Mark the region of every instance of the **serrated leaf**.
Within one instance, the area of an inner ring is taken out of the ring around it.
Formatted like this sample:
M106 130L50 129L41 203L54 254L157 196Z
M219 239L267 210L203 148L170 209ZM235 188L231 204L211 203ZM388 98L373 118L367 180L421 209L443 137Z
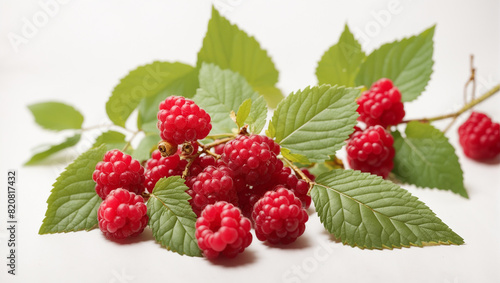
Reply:
M328 156L334 154L336 150L340 149L349 135L353 130L358 115L356 111L357 107L355 100L359 91L355 89L336 86L322 85L323 86L309 87L303 90L293 93L280 103L275 111L268 130L268 134L276 138L276 142L283 147L287 148L293 153L304 155L312 162L321 162L330 158Z
M96 164L101 161L106 151L105 145L102 145L97 148L93 148L82 154L62 172L53 185L53 188L47 201L48 206L43 223L40 228L39 234L43 234L67 232L71 232L83 230L91 230L98 224L97 217L97 211L102 199L96 194L95 187L95 183L92 178Z
M184 81L195 69L187 64L154 61L153 63L141 66L130 72L120 82L114 89L111 96L106 104L106 111L110 119L114 124L124 127L125 123L132 112L138 107L140 102L144 99L154 97L164 92L173 85L178 87L178 83L184 85ZM141 121L149 122L144 117L140 116ZM197 85L190 87L195 90ZM190 81L186 84L196 84ZM155 110L158 111L158 103Z
M153 96L144 98L140 103L138 107L138 128L143 130L146 132L153 132L157 133L156 122L157 124L157 115L159 108L159 104L168 97L173 95L186 97L187 98L192 98L196 92L196 90L199 86L198 79L198 70L192 66L179 63L178 62L175 68L179 78L171 83L163 90Z
M463 182L463 173L457 156L453 147L441 131L426 123L422 123L415 121L407 124L404 138L399 132L393 132L394 140L394 146L396 153L394 159L394 168L392 172L396 175L397 179L405 183L413 184L420 187L436 188L442 190L448 190L467 198L469 198Z
M35 122L45 129L58 131L68 129L81 129L84 119L83 115L77 110L73 107L64 103L58 102L43 102L29 105L28 108L32 113L35 119Z
M291 153L289 149L282 147L281 148L281 155L285 158L293 162L297 162L305 165L311 163L305 156L298 154Z
M76 134L75 136L69 137L63 142L59 144L50 146L50 147L43 151L37 153L32 156L30 160L25 163L26 166L36 164L53 154L62 150L68 148L77 144L80 140L81 136L80 134Z
M105 145L107 150L118 149L120 150L124 148L127 143L125 139L126 137L125 135L119 132L110 130L110 131L103 132L100 136L97 137L92 147L98 147L103 144Z
M189 188L184 184L184 180L177 176L166 178L160 179L156 184L154 189L147 204L148 209L149 223L155 238L160 244L168 249L183 255L194 256L202 256L195 237L195 231L196 215L193 211L188 201L190 197L185 191Z
M158 134L147 134L140 142L136 149L135 150L132 154L132 158L133 158L141 162L150 158L151 156L151 152L158 147L158 143L161 139Z
M236 123L240 129L242 126L243 128L245 120L249 117L247 116L249 116L252 104L252 103L251 99L246 99L246 100L242 102L242 103L238 108L237 114L236 117Z
M445 224L423 203L406 191L393 183L377 176L350 170L334 170L316 177L316 184L310 193L321 221L328 231L345 244L362 248L377 249L416 246L423 246L429 244L454 244L459 245L464 243L463 239L455 233Z
M260 92L262 87L274 87L278 79L278 73L271 59L265 50L260 47L260 45L255 38L250 36L235 25L233 25L214 8L212 10L212 16L208 24L207 32L203 41L203 45L198 54L198 61L197 65L200 69L203 62L216 64L222 69L230 69L242 75L254 89L272 101L276 100L276 92Z
M415 36L383 45L378 49L372 52L361 66L356 81L357 84L369 87L377 80L384 77L392 80L395 86L397 86L402 95L402 101L406 102L414 100L424 91L432 73L433 62L432 58L433 54L433 38L435 27L434 26Z
M255 107L252 106L250 113L246 121L249 125L260 131L265 124L265 120L267 116L267 109L262 104L263 100L259 96L246 81L244 77L237 73L230 70L224 70L213 64L203 64L200 73L199 82L200 80L200 87L193 99L197 104L210 114L211 118L212 128L211 134L230 133L236 125L229 115L231 111L237 111L239 107L245 100L250 99L255 102Z
M356 86L354 81L361 64L366 57L358 41L356 40L346 24L344 30L339 39L338 43L334 45L324 53L320 61L316 70L316 74L319 84L343 85L345 86L352 87Z

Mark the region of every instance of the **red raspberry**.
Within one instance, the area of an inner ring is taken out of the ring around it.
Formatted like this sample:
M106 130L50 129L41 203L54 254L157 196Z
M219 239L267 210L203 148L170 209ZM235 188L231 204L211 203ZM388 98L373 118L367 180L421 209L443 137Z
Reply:
M217 258L221 253L228 258L233 258L239 253L243 252L245 248L249 246L252 241L251 227L251 223L249 219L241 215L240 210L227 202L218 202L213 205L207 205L196 222L196 230L195 235L197 239L199 248L203 251L204 256L209 259Z
M100 229L108 238L121 239L136 236L142 233L148 222L147 208L142 197L126 190L120 188L110 192L104 201L100 205L98 212L98 220Z
M132 159L130 155L125 154L118 150L111 150L106 153L103 160L98 163L92 177L96 184L95 189L98 195L103 199L113 190L119 188L124 188L136 194L142 194L144 191L144 182L145 178L144 173L144 169L137 160Z
M397 88L393 84L391 80L383 78L373 84L370 89L364 92L357 100L359 106L357 110L360 115L357 119L367 124L367 126L381 125L385 128L390 125L395 125L402 121L402 120L405 115L404 105L401 101L401 94Z
M276 180L276 185L281 185L290 190L300 199L302 203L304 208L309 208L311 201L311 197L307 195L309 188L308 183L304 180L299 178L295 175L290 167L283 167L279 174L272 177Z
M181 176L187 164L187 160L180 159L180 155L176 154L166 157L162 157L160 152L156 149L152 154L151 159L148 160L146 166L145 181L144 183L147 190L151 193L158 180L164 177L177 176Z
M186 185L190 188L187 192L191 197L190 202L194 212L199 216L201 212L208 204L213 204L219 201L226 201L237 205L237 195L233 185L232 173L229 168L223 166L221 167L208 166L200 173L194 177L188 178Z
M222 161L227 164L229 168L233 170L237 176L244 176L247 184L254 185L266 183L274 172L281 170L283 163L277 157L280 151L280 146L272 140L265 136L257 135L248 136L240 135L233 140L227 143L224 148L224 151L221 157Z
M376 125L368 128L364 131L355 133L348 141L346 151L347 149L347 158L351 168L353 169L378 175L386 178L393 167L393 160L395 153L393 145L394 141L392 136L381 126Z
M459 141L464 151L465 155L472 159L481 160L495 158L500 152L500 124L492 122L492 120L485 114L477 112L472 112L472 113L465 123L460 126L458 130L459 136Z
M288 244L293 242L305 232L305 224L308 219L308 215L305 209L302 208L300 200L289 190L281 186L274 191L266 192L264 196L255 204L252 215L255 225L255 232L258 239L262 241L267 241L272 244L279 244L277 243Z
M159 128L161 138L166 141L175 144L181 144L187 141L192 141L205 138L209 133L212 127L210 116L201 108L197 105L192 100L177 96L171 96L159 104L159 111L157 115L158 121L157 127Z
M196 176L202 172L206 167L211 166L216 166L216 161L214 157L209 155L200 155L194 160L189 169L189 176Z

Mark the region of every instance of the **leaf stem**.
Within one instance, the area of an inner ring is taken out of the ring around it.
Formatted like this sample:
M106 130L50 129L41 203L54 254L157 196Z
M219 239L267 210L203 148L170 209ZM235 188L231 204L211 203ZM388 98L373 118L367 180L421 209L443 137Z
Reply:
M500 84L498 84L488 91L481 96L476 99L474 99L465 105L459 110L456 112L443 115L441 115L429 118L425 118L408 120L403 121L400 123L408 123L414 121L418 121L427 123L428 122L436 121L449 118L456 118L473 107L500 91Z
M125 152L128 148L129 146L130 148L131 143L137 135L141 132L142 132L142 130L138 130L134 132L132 136L127 142L123 149L122 148L122 152Z
M236 135L237 134L229 133L225 133L221 134L218 134L210 135L205 138L215 140L222 138L231 137L235 137Z
M310 195L310 193L315 183L306 176L302 170L301 170L291 161L284 157L282 158L281 159L285 161L285 162L295 173L297 175L302 179L306 181L307 182L309 186L309 191L308 189L307 195Z

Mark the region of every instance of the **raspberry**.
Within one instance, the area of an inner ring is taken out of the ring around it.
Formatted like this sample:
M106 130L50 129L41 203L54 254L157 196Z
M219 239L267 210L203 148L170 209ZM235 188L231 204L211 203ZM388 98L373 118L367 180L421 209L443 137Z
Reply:
M221 253L228 258L233 258L239 253L243 252L245 248L249 246L252 241L252 234L250 233L251 223L249 219L241 215L240 210L227 202L218 202L213 205L207 205L196 222L196 230L195 234L199 247L203 252L204 256L209 259L217 258Z
M121 239L136 236L142 233L148 222L147 208L142 197L126 190L120 188L110 192L104 201L100 205L98 212L98 220L100 229L108 238Z
M166 157L162 157L160 151L156 150L152 154L151 159L147 160L146 167L145 180L144 184L147 190L151 193L158 180L164 177L176 176L180 176L183 172L187 163L187 161L179 158L181 157L177 154Z
M276 185L281 185L290 190L300 199L302 203L304 208L309 208L311 201L311 197L307 195L309 188L308 183L304 180L300 179L293 173L291 168L285 166L279 173L279 175L273 177L276 181ZM314 181L314 175L313 179L309 178Z
M280 146L272 140L265 136L257 135L248 136L240 135L233 140L227 143L224 147L224 151L221 157L222 161L227 164L229 168L235 172L236 176L244 176L246 182L250 185L255 185L264 183L268 181L273 173L280 170L283 166L283 162L276 157L280 151Z
M210 116L201 108L197 105L192 100L177 96L171 96L159 104L159 111L157 115L158 121L157 125L162 139L168 142L176 144L181 144L187 141L192 141L205 138L209 133L212 127Z
M481 160L495 158L500 152L500 124L492 122L492 120L485 114L477 112L472 112L472 113L465 123L460 126L458 130L459 136L459 141L464 151L465 155L472 159Z
M373 84L370 89L364 92L357 100L359 106L357 110L360 115L357 119L367 124L367 126L381 125L385 128L390 125L395 125L402 121L405 114L404 106L401 100L401 94L397 88L393 84L391 80L383 78Z
M252 215L255 225L255 232L258 239L262 241L267 241L272 244L279 244L277 243L288 244L293 242L305 232L305 224L308 220L308 216L306 210L302 208L300 200L289 190L281 186L274 191L266 192L264 196L255 204Z
M207 167L195 177L188 178L186 185L190 188L187 192L191 197L190 202L194 212L199 216L201 212L208 204L213 204L219 201L226 201L237 205L237 195L233 186L232 173L229 168L222 166L217 168L211 165Z
M113 190L119 188L126 189L136 194L141 194L144 190L144 182L145 178L144 173L144 169L137 160L132 159L130 155L125 154L118 150L110 150L104 156L103 161L98 162L95 170L93 173L93 179L96 183L95 189L98 195L103 199Z
M381 126L376 125L368 128L364 131L355 133L348 141L346 149L347 153L347 158L351 168L357 170L364 172L369 172L386 178L393 167L393 159L395 152L393 145L393 137Z

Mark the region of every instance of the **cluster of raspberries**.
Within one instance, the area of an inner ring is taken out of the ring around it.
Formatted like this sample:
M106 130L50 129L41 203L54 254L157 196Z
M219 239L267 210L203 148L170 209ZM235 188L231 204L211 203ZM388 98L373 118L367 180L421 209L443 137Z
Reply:
M303 234L308 216L305 209L309 207L312 199L308 196L309 184L298 176L277 157L280 152L280 146L270 138L260 135L239 135L227 142L222 142L210 152L203 151L198 145L197 141L206 137L211 129L211 117L191 100L172 95L160 104L157 124L162 140L178 151L167 157L156 149L143 166L128 155L116 150L108 151L102 161L97 164L93 177L96 184L96 191L103 201L98 211L99 227L107 237L119 239L137 235L143 231L148 222L147 210L142 195L152 192L159 179L172 176L184 176L188 188L187 193L191 196L190 203L198 218L196 224L196 240L205 257L212 259L222 254L226 257L233 257L242 252L252 241L251 229L253 225L257 239L274 244L289 244ZM304 168L303 173L311 180L315 178ZM180 149L187 145L191 146L189 154Z

